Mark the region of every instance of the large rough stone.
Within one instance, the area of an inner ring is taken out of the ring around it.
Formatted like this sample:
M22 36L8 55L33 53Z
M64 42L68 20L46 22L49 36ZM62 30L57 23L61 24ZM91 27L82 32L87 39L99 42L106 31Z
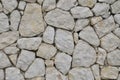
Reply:
M72 54L74 47L73 37L71 32L65 30L59 29L58 28L56 32L55 41L56 47L60 50L69 54L72 55Z
M5 78L4 74L5 76L3 69L0 69L0 80L4 80L4 76Z
M55 27L60 28L67 29L68 30L72 30L74 27L74 23L75 25L73 17L71 16L69 12L61 10L62 9L56 9L54 10L53 10L47 13L45 17L45 19L46 23Z
M41 8L41 6L37 4L34 3L30 4L31 3L27 4L26 8L24 12L24 15L22 17L19 29L21 36L31 37L39 34L43 32L44 30L44 25L42 13Z
M38 37L33 37L31 38L24 38L18 39L17 44L20 49L34 50L37 50L40 44L41 44L42 38Z
M90 26L89 26L85 28L79 33L80 38L84 39L86 41L92 45L95 46L99 46L100 42L98 37L96 33L92 27Z
M116 14L115 16L114 14L114 18L117 23L120 24L120 14Z
M14 67L10 67L5 69L5 73L6 75L5 80L25 80L22 74L18 68Z
M90 68L72 68L74 69L70 70L68 76L69 74L69 80L94 80L94 77Z
M99 37L102 37L116 28L116 27L113 16L110 16L110 17L104 20L97 23L97 25L96 23L94 27Z
M0 34L0 40L1 38L0 43L0 49L2 49L8 46L16 41L19 37L19 33L16 31L10 31L8 32L7 32Z
M87 7L83 7L77 6L79 7L75 7L71 9L71 12L74 18L87 18L93 16L93 14L91 10Z
M57 69L64 74L67 74L71 66L71 62L72 60L71 56L68 55L64 53L57 53L57 55L55 57L55 64Z
M40 58L36 58L34 61L25 73L25 78L31 78L39 76L44 76L45 74L45 67L44 60Z
M4 32L9 30L9 24L7 15L3 14L5 13L0 13L0 33Z
M17 65L16 66L21 69L21 70L26 71L32 62L34 61L35 57L35 53L30 51L24 50L22 50L21 53L18 58Z
M95 63L96 59L96 53L93 47L92 47L87 43L81 40L80 40L75 47L73 55L73 58L72 67L80 67L78 66L88 67Z
M120 5L120 0L119 0L115 2L111 5L112 13L116 14L119 13L120 13L120 7L119 3Z
M42 43L39 48L37 52L37 56L41 57L45 59L50 59L55 55L57 51L56 47L55 47L52 45L44 43Z

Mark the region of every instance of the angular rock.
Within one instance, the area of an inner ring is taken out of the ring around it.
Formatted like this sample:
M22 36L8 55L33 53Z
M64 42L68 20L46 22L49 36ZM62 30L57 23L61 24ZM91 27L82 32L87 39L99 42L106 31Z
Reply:
M44 76L45 74L45 67L44 60L40 58L36 58L34 61L25 73L25 78L32 78L40 76Z
M39 34L43 32L44 30L44 25L42 13L41 8L41 6L37 4L34 3L30 4L30 3L26 5L26 10L25 8L24 15L22 17L19 29L21 36L31 37Z
M45 60L45 65L48 67L53 67L54 65L54 61L52 60Z
M81 40L80 40L75 47L73 55L73 58L72 67L77 67L81 66L84 67L88 67L95 63L96 59L96 53L93 47L92 47L87 43Z
M16 31L10 31L8 32L7 32L0 34L0 40L1 38L0 43L0 49L2 49L8 46L16 41L19 37L19 33Z
M33 61L34 61L35 57L35 53L30 51L24 50L22 50L20 55L19 56L17 61L17 65L16 66L21 69L21 70L26 71Z
M4 47L4 52L7 54L17 54L18 53L20 49L16 47L10 46L5 48Z
M86 6L91 8L96 4L97 0L78 0L79 4L82 6Z
M106 19L101 21L94 25L94 27L97 33L100 38L102 37L116 28L116 27L113 16L110 16L110 17Z
M114 18L117 23L120 24L120 14L116 14L115 16L114 14Z
M45 59L50 59L55 55L57 51L56 47L55 47L52 45L44 43L42 43L39 48L37 52L37 56L41 57Z
M49 26L48 26L43 34L43 41L47 43L52 44L54 42L55 30L53 27Z
M94 77L90 68L83 68L77 67L79 68L74 68L70 70L68 76L69 74L69 80L94 80Z
M4 73L3 69L0 69L0 80L4 80L4 76L5 78Z
M20 10L24 10L26 5L26 2L24 1L20 1L18 7Z
M64 74L67 74L71 66L71 62L72 60L71 56L68 55L64 53L57 53L57 55L55 57L55 65L58 70Z
M114 31L114 34L118 36L120 39L120 28L116 28Z
M118 76L118 73L119 71L117 67L107 66L108 67L104 67L101 71L101 78L104 79L115 79L116 80Z
M111 4L117 0L97 0L100 2Z
M96 17L93 17L90 19L91 25L94 25L99 22L102 21L102 17L100 16Z
M108 51L109 52L115 49L119 46L120 42L120 39L112 33L110 33L108 34L102 38L101 39L101 47Z
M57 29L56 33L55 40L56 47L60 50L69 54L69 55L73 55L72 54L74 47L74 43L72 33L68 31L60 29Z
M16 66L18 57L18 54L12 54L14 55L10 55L9 58L13 64L15 66Z
M87 7L83 7L77 6L79 7L75 7L71 9L71 12L74 18L87 18L93 16L93 14L91 10Z
M75 0L59 0L57 4L57 7L62 9L65 10L69 10L73 7L76 6L77 1Z
M73 17L71 16L69 12L61 10L62 9L55 9L53 10L52 10L45 15L47 16L44 17L47 24L51 25L58 28L64 28L62 29L72 30L74 27L74 23L75 25Z
M8 18L7 15L3 14L5 13L0 13L0 33L8 31L10 27L9 26Z
M112 13L116 14L119 13L120 13L120 7L119 3L120 5L120 0L119 0L115 2L111 5Z
M40 44L41 44L42 38L38 37L33 37L31 38L24 38L18 39L17 44L20 49L34 50L37 50Z
M6 75L5 80L25 80L22 74L18 68L14 67L9 67L8 69L7 67L5 71Z
M98 37L96 33L92 27L90 26L89 26L85 28L79 33L80 38L81 38L89 43L94 46L99 46L100 42Z

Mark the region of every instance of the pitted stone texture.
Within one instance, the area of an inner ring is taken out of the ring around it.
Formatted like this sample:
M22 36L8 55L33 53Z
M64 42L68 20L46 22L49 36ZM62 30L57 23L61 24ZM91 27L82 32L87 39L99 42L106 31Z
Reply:
M72 54L74 47L74 43L72 33L68 31L60 29L57 29L56 33L55 40L56 47L60 50L69 54L69 55L73 55Z
M41 43L42 39L41 37L33 37L31 38L24 38L18 39L17 44L20 49L34 50L37 50L38 48Z
M0 69L0 80L4 80L4 76L5 78L4 74L4 70L2 69Z
M33 62L25 73L25 78L33 78L39 76L44 76L45 74L45 67L44 60L40 58L36 58Z
M116 14L114 17L115 21L119 24L120 24L120 14Z
M90 68L74 68L70 70L68 76L69 74L69 80L94 80L94 77Z
M21 69L21 70L26 71L32 62L34 61L35 57L35 53L30 51L24 50L22 50L21 53L18 58L17 65L16 66Z
M64 53L57 53L57 55L55 57L55 64L57 69L64 74L67 74L71 66L72 57Z
M9 67L8 69L7 67L5 71L6 75L5 80L25 80L22 74L18 68L14 67Z
M80 40L75 47L73 55L73 58L72 67L79 67L80 66L85 67L89 67L93 64L95 63L96 59L96 53L93 47L92 47L87 43L81 40Z
M62 9L56 9L54 10L53 10L47 13L45 17L45 19L46 23L53 26L57 28L67 29L68 30L72 30L73 29L75 24L74 21L73 17L71 16L69 12L61 10Z
M29 4L31 3L28 3L24 12L24 15L22 17L19 29L21 36L30 37L37 35L43 32L44 30L44 25L42 13L41 8L41 6L37 4L33 3Z
M84 39L86 41L92 45L95 46L99 46L100 42L98 37L96 33L92 27L90 26L89 26L85 28L79 33L80 38Z
M120 0L119 0L115 2L111 5L112 13L116 14L119 13L120 13L120 7L119 3L120 5Z
M10 27L9 24L9 23L8 20L9 22L7 15L3 14L5 13L0 13L0 33L8 31Z
M42 43L39 48L37 52L37 56L41 57L45 59L50 59L55 55L57 51L56 47L55 47L52 45L44 43Z
M87 7L82 7L78 6L73 8L72 7L71 12L74 18L87 18L93 16L93 14L91 10Z
M117 0L97 0L100 2L111 4Z

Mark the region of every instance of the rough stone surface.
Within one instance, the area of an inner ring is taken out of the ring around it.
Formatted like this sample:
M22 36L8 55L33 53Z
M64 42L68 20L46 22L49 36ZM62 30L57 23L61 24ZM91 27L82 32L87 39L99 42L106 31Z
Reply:
M17 54L18 53L20 49L16 47L12 46L8 46L10 47L6 47L4 50L5 53L8 54Z
M111 5L112 11L112 13L117 14L115 13L120 13L120 7L119 3L120 5L120 0L119 0L115 2Z
M116 28L114 31L114 35L115 33L120 39L120 28Z
M117 0L97 0L100 2L111 4L115 1Z
M4 79L5 75L4 77L4 72L1 68L0 70L0 80L4 80Z
M119 24L120 24L120 14L116 14L114 17L115 21Z

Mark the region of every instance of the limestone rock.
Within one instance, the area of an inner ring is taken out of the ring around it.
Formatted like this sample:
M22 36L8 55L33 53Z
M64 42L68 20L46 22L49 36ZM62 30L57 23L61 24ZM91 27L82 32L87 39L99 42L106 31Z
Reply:
M24 1L20 1L18 7L20 10L24 10L26 5L26 2Z
M99 22L102 21L102 17L98 16L99 17L93 17L90 19L91 25L94 25Z
M120 28L116 28L114 31L114 34L118 36L120 39Z
M120 13L120 7L119 3L120 5L120 0L119 0L115 2L111 5L112 13L116 14L119 13Z
M114 17L115 21L119 24L120 24L120 14L116 14Z
M17 54L18 53L20 49L16 47L12 46L10 46L5 48L4 47L4 52L7 54Z

